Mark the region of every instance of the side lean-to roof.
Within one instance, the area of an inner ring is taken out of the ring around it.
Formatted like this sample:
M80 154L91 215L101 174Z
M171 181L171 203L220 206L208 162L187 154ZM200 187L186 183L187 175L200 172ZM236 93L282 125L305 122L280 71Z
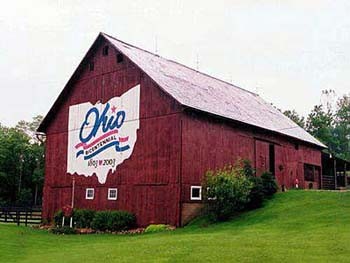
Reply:
M166 92L181 104L188 107L198 110L258 127L285 135L322 147L327 147L296 124L282 113L266 102L256 94L202 73L178 63L161 57L152 53L123 42L103 33L98 36L104 38L120 52L126 56L151 78ZM55 108L59 107L60 98L64 93L63 91L38 129L40 131L45 131L47 124L52 117L48 116L55 113ZM69 88L69 81L65 88ZM78 70L73 74L72 79Z

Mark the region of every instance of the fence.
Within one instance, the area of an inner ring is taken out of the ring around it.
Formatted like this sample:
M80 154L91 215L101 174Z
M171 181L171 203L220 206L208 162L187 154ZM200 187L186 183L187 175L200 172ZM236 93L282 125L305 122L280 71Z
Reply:
M0 222L5 223L16 223L17 225L24 224L25 226L29 225L33 225L40 224L42 221L42 211L40 207L0 207Z

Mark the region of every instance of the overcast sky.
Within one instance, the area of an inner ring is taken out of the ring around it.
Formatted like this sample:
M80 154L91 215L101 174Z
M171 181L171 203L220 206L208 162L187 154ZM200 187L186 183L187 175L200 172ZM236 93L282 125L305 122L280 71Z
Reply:
M0 87L1 91L0 114L0 123L7 125L14 125L21 119L29 120L34 116L40 114L45 115L92 43L100 31L110 34L124 41L154 52L157 46L158 54L196 68L198 59L199 70L257 93L266 100L283 109L295 109L304 116L314 105L320 102L321 89L334 89L338 95L350 92L350 1L294 0L272 0L190 1L186 0L168 1L95 1L53 1L18 1L12 0L1 3L0 16Z

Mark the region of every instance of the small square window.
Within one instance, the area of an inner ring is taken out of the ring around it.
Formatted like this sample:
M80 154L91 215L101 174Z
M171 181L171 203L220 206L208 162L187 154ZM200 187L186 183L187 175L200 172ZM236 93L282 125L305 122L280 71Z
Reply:
M91 200L95 199L94 198L94 188L87 188L86 191L86 199Z
M200 200L202 199L201 195L202 187L200 186L191 186L191 200Z
M118 190L117 188L109 188L108 191L108 200L117 200Z

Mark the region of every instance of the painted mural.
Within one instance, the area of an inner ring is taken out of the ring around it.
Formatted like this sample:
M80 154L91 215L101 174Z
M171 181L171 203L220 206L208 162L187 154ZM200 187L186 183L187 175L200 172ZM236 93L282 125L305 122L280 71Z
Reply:
M88 176L96 175L100 184L105 184L110 169L113 173L118 166L131 156L135 144L137 139L137 131L139 128L140 84L129 90L119 97L112 98L104 104L98 102L94 106L89 102L73 105L69 107L68 144L67 173Z

